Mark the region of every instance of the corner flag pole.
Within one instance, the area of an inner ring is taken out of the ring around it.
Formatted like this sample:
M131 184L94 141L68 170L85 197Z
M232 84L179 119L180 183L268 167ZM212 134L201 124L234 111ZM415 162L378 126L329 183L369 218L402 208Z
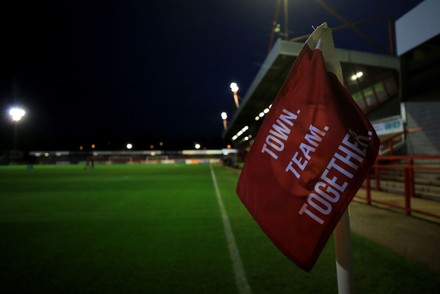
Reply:
M334 237L338 287L338 294L352 294L354 291L352 269L351 238L348 207L334 230ZM327 70L335 74L341 84L343 84L342 68L335 50L331 30L328 28L326 22L317 28L323 28L322 32L318 37L314 37L313 33L306 42L313 46L310 48L320 48L323 54L326 64ZM319 38L316 42L313 38Z
M352 271L352 258L350 225L348 207L347 209L341 218L338 224L335 228L334 233L335 250L338 290L338 294L350 294L354 292L353 278Z

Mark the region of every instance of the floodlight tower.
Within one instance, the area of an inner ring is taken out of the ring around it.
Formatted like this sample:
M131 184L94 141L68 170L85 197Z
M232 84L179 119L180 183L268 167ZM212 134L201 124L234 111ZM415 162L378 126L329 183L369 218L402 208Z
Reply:
M237 109L238 107L239 109L239 100L238 100L239 98L237 93L239 89L238 85L236 85L238 84L234 82L230 84L231 91L233 92L234 101Z
M223 121L224 130L228 129L227 128L227 117L228 117L226 112L222 112L221 115L221 117Z
M9 110L9 114L11 117L11 119L14 123L14 152L18 151L17 150L17 125L19 121L23 118L26 113L25 110L19 107L13 107Z

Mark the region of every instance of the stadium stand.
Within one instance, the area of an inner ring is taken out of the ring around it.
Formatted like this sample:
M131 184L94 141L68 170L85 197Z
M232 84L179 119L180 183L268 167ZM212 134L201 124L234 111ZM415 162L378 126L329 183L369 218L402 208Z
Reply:
M236 149L219 149L215 150L192 150L170 151L159 150L137 151L48 151L31 151L29 154L35 159L33 161L37 164L86 164L88 158L93 157L95 164L198 164L220 162L224 161L226 165L234 165L237 161L237 155L238 153Z

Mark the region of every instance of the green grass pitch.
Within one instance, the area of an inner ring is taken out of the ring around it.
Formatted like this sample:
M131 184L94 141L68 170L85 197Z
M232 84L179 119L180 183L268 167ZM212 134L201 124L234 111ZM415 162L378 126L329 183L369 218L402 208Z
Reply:
M211 176L209 165L99 165L86 171L83 166L36 166L31 171L22 166L0 168L0 293L237 293L232 264ZM228 214L247 278L253 293L337 293L333 241L329 241L312 273L304 273L296 267L275 248L257 226L234 193L238 177L237 172L218 166L213 166L227 214ZM440 287L440 276L408 261L388 250L358 236L352 235L356 293L436 293Z

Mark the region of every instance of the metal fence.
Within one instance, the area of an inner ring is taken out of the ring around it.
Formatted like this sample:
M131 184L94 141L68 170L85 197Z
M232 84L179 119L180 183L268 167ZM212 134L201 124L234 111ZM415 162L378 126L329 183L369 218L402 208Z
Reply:
M402 210L408 215L416 213L440 220L440 156L436 155L419 155L417 156L379 156L377 159L371 174L368 175L364 184L365 191L365 195L359 194L355 197L365 200L368 205L376 204Z

